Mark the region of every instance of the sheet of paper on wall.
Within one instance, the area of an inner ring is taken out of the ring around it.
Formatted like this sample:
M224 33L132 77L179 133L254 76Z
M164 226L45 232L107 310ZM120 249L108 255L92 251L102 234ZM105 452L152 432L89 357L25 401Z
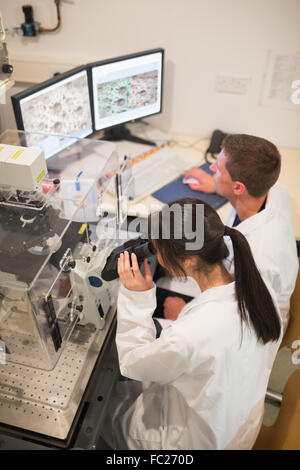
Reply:
M296 111L300 111L300 106L298 98L300 94L299 89L300 81L300 50L293 53L283 53L272 51L268 52L267 60L262 87L260 102L261 106L269 106L284 109L288 109Z

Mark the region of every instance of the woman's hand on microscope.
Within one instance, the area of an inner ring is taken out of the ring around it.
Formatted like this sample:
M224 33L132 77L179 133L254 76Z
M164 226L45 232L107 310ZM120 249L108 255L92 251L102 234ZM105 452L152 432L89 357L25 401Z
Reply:
M135 254L131 254L131 259L132 267L130 264L130 254L126 251L120 254L118 261L118 273L121 280L123 284L127 289L135 291L145 291L151 289L153 285L152 277L150 267L146 258L143 262L144 272L144 277L139 268L137 258Z

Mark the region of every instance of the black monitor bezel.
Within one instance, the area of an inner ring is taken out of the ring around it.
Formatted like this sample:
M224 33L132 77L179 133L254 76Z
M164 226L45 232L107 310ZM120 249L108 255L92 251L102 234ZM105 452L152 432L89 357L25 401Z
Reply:
M87 83L89 95L89 104L90 108L92 129L90 133L85 138L93 134L94 125L90 97L90 89L89 74L86 65L81 65L70 70L59 74L44 81L40 83L34 85L16 94L11 96L11 100L14 112L17 128L18 130L25 131L24 126L20 102L25 98L59 82L74 75L83 71L87 71ZM32 132L34 131L27 130L27 132Z
M159 114L162 112L163 104L163 92L164 70L164 56L165 50L162 48L158 48L154 49L130 54L100 61L88 63L86 67L88 71L88 75L90 95L90 103L92 116L93 128L94 133L111 129L119 125L124 125L127 123L132 122L132 120L126 120L119 124L99 129L96 129L95 124L94 101L93 86L92 69L99 66L139 57L156 53L161 53L162 55L161 83L160 104L160 110L154 113L148 114L139 118L134 119L134 122L141 120L145 118Z

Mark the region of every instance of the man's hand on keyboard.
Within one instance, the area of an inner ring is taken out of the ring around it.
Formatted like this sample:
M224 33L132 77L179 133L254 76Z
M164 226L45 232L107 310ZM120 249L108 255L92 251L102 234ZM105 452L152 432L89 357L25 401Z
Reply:
M184 177L185 178L192 177L190 178L195 178L198 182L198 184L192 183L189 184L189 186L192 190L205 192L206 193L215 193L215 186L213 177L207 173L203 170L198 168L193 168L185 172Z
M164 302L164 318L171 320L175 320L177 319L179 314L186 304L184 300L179 297L167 297Z

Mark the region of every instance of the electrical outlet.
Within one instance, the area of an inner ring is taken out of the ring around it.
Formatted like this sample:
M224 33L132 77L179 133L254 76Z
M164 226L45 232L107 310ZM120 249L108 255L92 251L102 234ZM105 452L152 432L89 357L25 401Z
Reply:
M215 89L217 92L222 93L238 94L243 95L247 93L247 89L249 80L249 78L245 77L238 77L223 75L220 74L216 76Z

